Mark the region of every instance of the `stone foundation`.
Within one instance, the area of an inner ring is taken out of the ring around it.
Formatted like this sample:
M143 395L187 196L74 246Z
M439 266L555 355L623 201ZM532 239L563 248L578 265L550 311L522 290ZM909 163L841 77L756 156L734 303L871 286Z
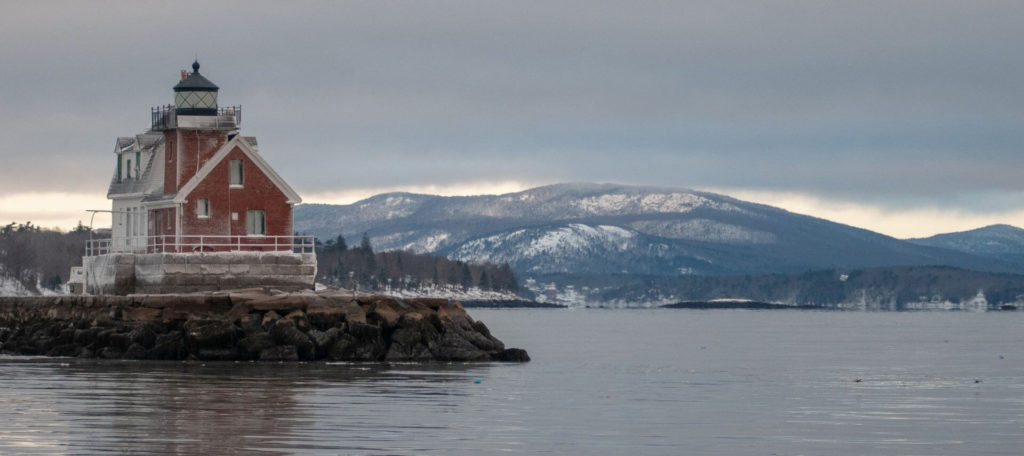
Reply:
M268 287L284 291L296 291L313 288L316 272L316 256L311 253L269 252L198 252L192 253L109 254L82 258L86 273L86 291L91 294L110 295L183 293L228 290L257 286Z
M482 322L474 321L459 304L437 299L400 300L378 296L362 296L354 300L350 293L337 292L274 294L254 289L231 292L182 295L23 297L0 297L0 352L10 354L125 359L184 360L316 361L529 361L527 353L520 349L506 349Z

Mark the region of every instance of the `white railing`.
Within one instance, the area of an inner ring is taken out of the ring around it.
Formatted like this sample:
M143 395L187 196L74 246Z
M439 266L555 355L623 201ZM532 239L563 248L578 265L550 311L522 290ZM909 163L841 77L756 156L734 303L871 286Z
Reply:
M306 253L315 253L315 236L288 236L221 235L220 235L161 235L157 236L140 236L123 238L89 239L86 245L86 256L95 256L113 253L175 253L208 252L257 251Z

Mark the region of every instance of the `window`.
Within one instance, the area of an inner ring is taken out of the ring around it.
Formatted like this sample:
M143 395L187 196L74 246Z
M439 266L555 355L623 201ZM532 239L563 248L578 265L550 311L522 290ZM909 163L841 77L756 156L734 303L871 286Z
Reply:
M261 210L248 210L246 220L247 230L247 234L252 235L266 235L265 211Z
M131 159L128 159L127 162L127 178L130 179L131 179L132 175L131 173L132 167L132 163Z
M139 151L135 151L135 172L136 178L139 178L141 174L141 154Z
M229 160L229 187L242 187L244 181L243 168L243 164L242 160Z
M210 212L209 200L205 198L197 199L196 212L198 218L209 218Z
M121 154L117 155L117 182L121 182L123 174L122 173L122 159Z

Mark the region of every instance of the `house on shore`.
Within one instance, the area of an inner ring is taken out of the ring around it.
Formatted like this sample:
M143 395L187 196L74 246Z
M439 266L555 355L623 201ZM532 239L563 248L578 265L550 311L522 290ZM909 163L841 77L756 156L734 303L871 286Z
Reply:
M87 293L98 294L164 293L205 291L264 286L287 290L313 288L316 262L313 237L293 235L292 209L302 199L259 154L256 137L240 135L241 106L218 107L218 87L199 72L199 62L194 62L191 72L181 71L181 80L173 87L175 104L151 108L150 129L138 135L118 138L115 144L115 168L107 194L111 202L112 229L110 238L89 240L83 260L83 276Z

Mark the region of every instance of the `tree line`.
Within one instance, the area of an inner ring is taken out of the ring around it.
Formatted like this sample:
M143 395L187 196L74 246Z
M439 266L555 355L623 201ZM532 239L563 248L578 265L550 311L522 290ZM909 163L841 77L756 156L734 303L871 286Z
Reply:
M22 223L12 222L0 228L0 275L17 281L30 291L38 291L39 286L55 289L68 281L71 267L80 265L86 241L89 237L89 229L80 223L76 228L68 232L46 229L34 225L30 222Z
M515 275L508 264L471 264L446 258L403 251L374 252L368 238L364 236L360 245L349 248L341 235L324 243L317 241L318 270L317 277L318 282L344 287L373 291L389 289L414 290L426 287L442 287L465 290L470 288L517 293L519 286ZM0 276L17 281L30 291L39 291L39 287L57 289L68 281L71 267L80 265L86 242L90 237L90 229L80 224L69 232L41 228L29 222L19 223L12 222L0 228Z
M515 293L519 287L515 274L508 264L472 264L443 257L402 251L374 252L368 237L364 235L359 245L349 248L343 236L321 243L317 240L318 282L353 289L378 291L387 289L398 290L415 290L427 287L440 287L464 290L474 288Z
M582 290L590 301L636 303L674 301L678 302L705 301L727 298L740 298L763 302L831 308L859 303L898 311L919 303L950 301L956 303L969 301L981 291L993 309L1003 304L1016 304L1024 301L1024 275L975 271L945 266L890 266L863 269L819 270L793 274L778 274L727 276L686 275L677 277L630 275L551 274L533 277L539 284L554 283L561 288L572 284L576 290Z

